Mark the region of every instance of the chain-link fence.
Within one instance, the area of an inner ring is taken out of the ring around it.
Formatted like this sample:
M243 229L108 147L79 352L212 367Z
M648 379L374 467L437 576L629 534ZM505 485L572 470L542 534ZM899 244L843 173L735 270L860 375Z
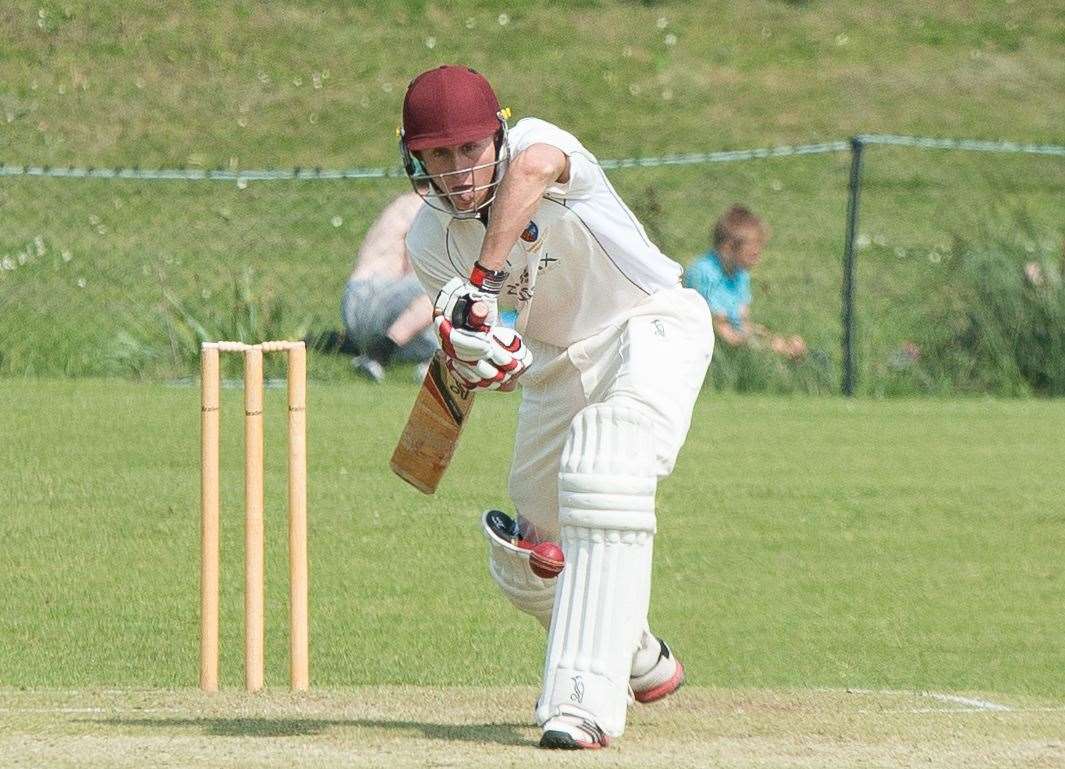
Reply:
M858 136L860 173L860 206L852 245L854 296L843 295L843 318L848 317L848 303L853 301L853 370L848 378L845 360L842 375L845 392L849 381L855 392L880 394L941 393L972 389L1006 394L1027 391L1054 392L1016 371L1013 382L994 382L970 368L1006 366L1036 336L1037 356L1055 356L1054 349L1065 341L1065 314L1051 311L1061 319L1023 320L1023 310L985 318L994 328L976 329L971 323L998 304L1065 303L1065 291L1059 281L1065 231L1065 148L1004 143L918 139L910 137ZM1048 281L1038 292L1024 271L1034 263L1046 270ZM989 333L1000 338L993 362L977 349L987 341L973 337Z
M193 375L203 339L325 338L340 329L339 300L359 242L378 213L407 186L396 170L234 172L0 168L0 376L116 375L163 379ZM812 352L801 362L720 349L712 371L717 386L739 389L836 391L841 376L841 285L852 142L603 162L617 188L667 253L685 264L708 248L711 223L730 203L742 202L764 216L774 233L754 278L753 315L775 330L804 335ZM1026 148L1046 152L1038 158L1017 147L1011 155L917 150L914 146L865 146L860 213L852 245L856 260L854 376L860 393L921 384L906 372L942 264L950 262L954 240L1026 215L1040 254L1061 241L1065 156L1063 148ZM313 355L312 377L329 378L349 375L344 355Z
M338 326L340 295L359 240L373 218L405 184L401 179L375 183L306 180L232 181L17 177L0 180L4 226L0 246L0 293L4 318L0 335L0 373L22 375L127 375L167 378L194 372L201 339L261 340L267 338L300 338L314 330Z

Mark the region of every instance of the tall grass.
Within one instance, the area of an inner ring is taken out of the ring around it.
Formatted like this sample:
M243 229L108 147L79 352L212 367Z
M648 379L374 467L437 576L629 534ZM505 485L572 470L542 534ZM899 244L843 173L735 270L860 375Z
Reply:
M935 292L944 301L928 304L928 321L913 353L917 364L911 368L910 384L919 389L985 393L1008 396L1065 396L1065 284L1062 279L1065 259L1060 242L1039 231L1022 212L1006 223L989 227L976 238L956 238L949 263Z
M301 314L265 285L257 283L252 269L245 269L231 277L227 301L216 296L184 295L174 286L161 285L162 298L157 307L157 325L140 334L121 329L114 335L108 350L109 371L125 375L157 376L161 373L180 374L195 370L199 359L201 342L222 340L254 343L276 339L301 339L308 335L314 316Z
M715 390L746 393L789 394L830 394L838 390L838 378L837 367L823 350L813 350L801 360L795 361L782 358L769 350L746 347L729 347L718 340L710 370L707 376L707 384Z

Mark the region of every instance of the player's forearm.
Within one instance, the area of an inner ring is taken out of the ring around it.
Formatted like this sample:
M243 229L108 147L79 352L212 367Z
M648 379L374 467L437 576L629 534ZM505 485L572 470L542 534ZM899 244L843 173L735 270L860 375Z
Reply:
M478 261L486 270L499 271L505 268L507 257L513 245L533 217L547 188L566 171L566 156L559 150L536 145L516 156L511 163L501 184L499 193L491 208L491 216Z

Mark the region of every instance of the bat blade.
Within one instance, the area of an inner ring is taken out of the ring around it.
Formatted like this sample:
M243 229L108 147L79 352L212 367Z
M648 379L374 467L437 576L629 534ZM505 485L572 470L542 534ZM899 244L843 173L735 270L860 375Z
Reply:
M390 466L395 473L423 493L430 494L434 493L453 456L460 435L473 402L473 394L457 381L446 368L442 351L438 352L431 361L423 383L391 459Z

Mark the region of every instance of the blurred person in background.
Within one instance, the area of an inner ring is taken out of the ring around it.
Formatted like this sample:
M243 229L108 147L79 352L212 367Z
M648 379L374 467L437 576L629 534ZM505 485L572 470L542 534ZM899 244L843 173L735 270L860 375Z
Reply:
M684 273L683 284L698 291L707 302L711 310L716 338L732 347L749 346L759 349L767 348L777 354L792 360L799 360L807 354L807 345L800 335L783 336L773 333L764 326L752 322L750 318L751 292L750 272L761 260L762 251L771 233L762 219L742 205L734 204L715 223L712 233L712 248L693 262Z
M355 372L373 382L382 382L388 364L394 361L419 363L419 373L438 348L437 338L432 323L432 304L415 275L405 243L406 235L423 203L421 196L411 192L399 196L386 207L369 229L359 249L354 267L344 291L341 303L341 316L348 338L360 353L351 361Z

